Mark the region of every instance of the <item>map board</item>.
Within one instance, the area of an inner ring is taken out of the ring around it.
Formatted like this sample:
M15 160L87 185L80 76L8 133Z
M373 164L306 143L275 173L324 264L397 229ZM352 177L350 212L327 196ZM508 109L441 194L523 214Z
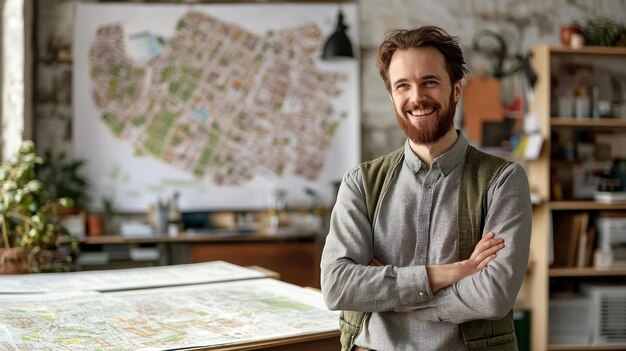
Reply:
M163 266L107 270L36 274L12 275L0 275L0 294L48 293L53 292L76 291L98 291L102 292L124 290L152 288L170 286L187 285L228 281L263 278L267 275L256 270L239 266L223 261L211 261L198 263Z
M76 10L73 71L73 132L75 156L87 161L86 174L91 186L91 208L99 209L103 198L112 199L116 210L144 211L159 198L169 198L175 191L180 193L179 205L183 209L214 209L265 208L270 205L272 194L279 189L286 191L288 204L304 204L307 199L305 188L313 189L323 203L330 203L334 195L333 183L360 161L358 60L321 61L320 56L324 40L335 30L338 4L205 4L197 5L167 4L78 4ZM356 4L341 4L355 52L358 47L358 22Z
M153 351L164 350L175 350L191 347L229 345L338 330L338 312L331 312L324 305L319 292L285 283L269 278L196 285L104 293L88 292L73 292L42 294L0 295L0 350L94 351L135 350Z

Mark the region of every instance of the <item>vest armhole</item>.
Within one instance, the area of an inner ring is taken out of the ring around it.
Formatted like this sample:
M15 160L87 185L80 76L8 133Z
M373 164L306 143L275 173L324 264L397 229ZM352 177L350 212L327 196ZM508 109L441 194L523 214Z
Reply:
M402 147L392 152L376 159L360 164L362 182L365 198L367 213L372 229L374 226L381 196L392 179L395 170L399 162L403 159L404 153L404 148Z
M458 226L459 235L458 240L459 244L458 249L459 259L466 259L470 256L474 246L480 239L483 228L486 215L487 195L490 188L494 181L511 162L499 157L494 156L481 151L472 146L468 146L462 172L458 195L458 206L457 210Z

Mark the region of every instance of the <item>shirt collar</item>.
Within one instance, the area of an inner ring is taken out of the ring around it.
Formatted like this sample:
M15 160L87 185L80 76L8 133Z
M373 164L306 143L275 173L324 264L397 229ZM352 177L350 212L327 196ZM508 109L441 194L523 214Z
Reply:
M461 132L457 130L458 136L457 140L451 148L440 156L436 157L433 164L437 164L437 165L444 175L446 175L460 163L465 159L465 155L469 144L467 140ZM407 139L404 146L404 153L405 163L414 174L418 173L424 163L421 160L413 151L410 146L409 140Z
M419 171L421 167L423 162L421 160L413 151L410 146L409 139L407 138L405 142L404 149L404 155L405 163L412 172L412 173L417 174Z

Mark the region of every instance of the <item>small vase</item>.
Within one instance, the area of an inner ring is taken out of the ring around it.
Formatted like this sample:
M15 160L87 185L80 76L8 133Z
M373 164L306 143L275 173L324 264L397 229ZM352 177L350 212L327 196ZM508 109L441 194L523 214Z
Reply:
M578 27L571 25L567 25L560 28L560 38L561 42L564 47L571 47L572 45L572 36L575 35L580 35L582 39L582 33Z
M105 221L103 215L99 213L90 213L87 217L87 232L89 236L99 236L104 234Z

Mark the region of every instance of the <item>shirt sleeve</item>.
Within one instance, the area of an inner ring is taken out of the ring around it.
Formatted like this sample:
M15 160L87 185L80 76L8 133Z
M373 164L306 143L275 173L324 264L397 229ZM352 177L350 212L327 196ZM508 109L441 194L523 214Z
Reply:
M323 251L321 261L321 290L328 308L332 310L347 310L369 312L378 312L399 310L406 306L413 306L432 297L425 266L399 267L389 265L376 267L369 265L373 257L373 241L371 224L368 218L360 173L360 169L356 168L344 175L332 213L329 233Z
M478 273L469 276L448 287L437 292L432 299L413 307L417 318L430 321L441 321L460 323L480 319L496 319L504 317L512 308L521 285L528 265L532 216L532 210L528 182L525 172L521 166L514 164L505 169L488 191L488 208L483 235L491 231L504 240L505 247L497 253L497 257Z

